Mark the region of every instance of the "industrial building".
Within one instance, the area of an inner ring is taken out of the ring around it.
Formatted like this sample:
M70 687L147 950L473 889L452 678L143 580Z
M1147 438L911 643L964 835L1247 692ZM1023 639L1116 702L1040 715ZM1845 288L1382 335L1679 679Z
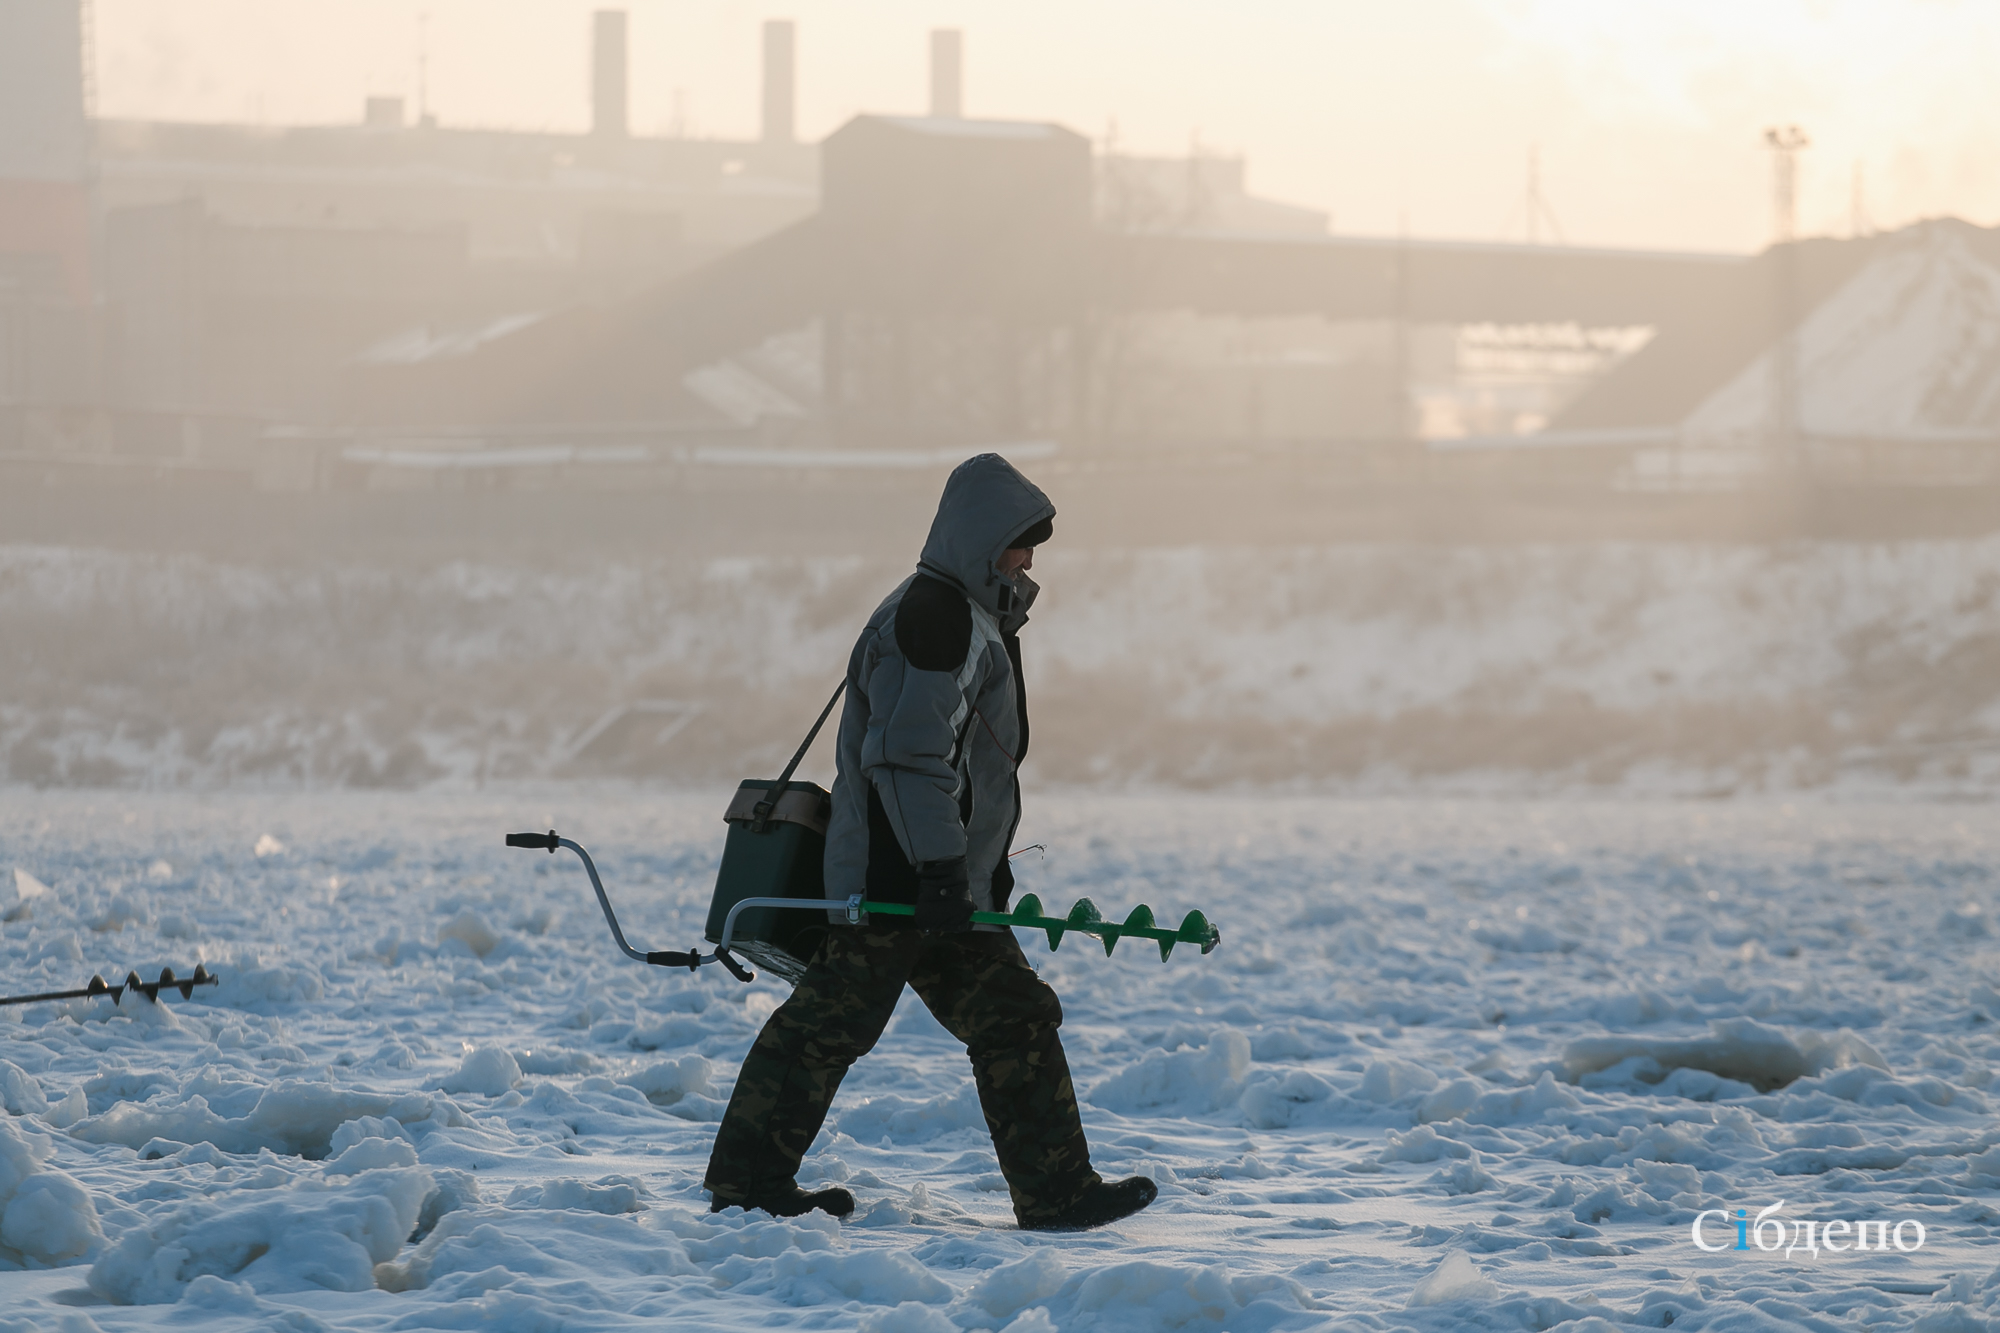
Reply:
M1992 363L2000 338L2000 242L1991 231L1941 221L1898 236L1792 242L1754 258L1336 237L1322 213L1250 195L1241 157L1134 157L1056 124L966 117L961 35L934 33L928 114L859 116L817 144L796 135L797 33L788 20L763 24L762 130L749 141L636 136L629 129L625 14L594 16L590 130L577 135L454 129L396 99L370 98L349 125L275 129L93 120L88 113L84 30L77 0L15 0L0 16L0 434L8 475L52 481L186 475L279 489L671 484L691 468L886 465L1029 441L1076 456L1193 458L1244 447L1301 451L1368 476L1580 474L1624 491L1742 487L1800 460L1828 475L1990 482L2000 429ZM1842 397L1862 342L1904 378L1862 401Z

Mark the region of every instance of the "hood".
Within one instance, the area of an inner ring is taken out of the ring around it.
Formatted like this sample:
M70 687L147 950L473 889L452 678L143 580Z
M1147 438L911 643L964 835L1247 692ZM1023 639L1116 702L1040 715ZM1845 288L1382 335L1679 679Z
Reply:
M1033 594L1034 584L1022 574L1005 580L994 566L1009 541L1040 521L1053 518L1056 510L1046 495L999 454L987 453L966 460L950 474L920 559L920 567L961 587L973 600L998 617L1025 610Z

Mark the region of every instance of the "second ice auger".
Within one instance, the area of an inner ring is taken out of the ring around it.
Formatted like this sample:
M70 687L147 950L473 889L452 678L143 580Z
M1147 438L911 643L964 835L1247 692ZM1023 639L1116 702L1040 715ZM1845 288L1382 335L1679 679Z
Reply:
M184 999L192 999L194 987L220 984L220 979L206 970L205 965L197 963L193 974L178 979L171 968L164 968L154 982L143 982L136 971L129 972L125 982L115 985L107 984L101 975L94 975L86 986L72 989L0 998L0 1006L105 996L118 1005L126 993L142 994L149 1002L158 1003L161 992L178 990Z

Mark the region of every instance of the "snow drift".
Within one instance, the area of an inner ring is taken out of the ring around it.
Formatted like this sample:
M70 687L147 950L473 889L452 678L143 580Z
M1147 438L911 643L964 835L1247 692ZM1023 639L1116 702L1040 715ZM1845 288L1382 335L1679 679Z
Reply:
M2000 766L2000 538L1958 543L1241 549L1048 552L1027 656L1036 723L1031 778L1094 783L1314 783L1377 789L1440 783L1507 789L1611 784L1707 793L1858 779L1991 789ZM129 553L0 546L0 776L41 785L410 786L555 776L630 776L718 784L781 765L841 668L857 626L907 566L877 559L746 560L614 565L586 575L460 564L409 575L363 568L269 569ZM492 949L495 923L461 915L428 928L424 938Z

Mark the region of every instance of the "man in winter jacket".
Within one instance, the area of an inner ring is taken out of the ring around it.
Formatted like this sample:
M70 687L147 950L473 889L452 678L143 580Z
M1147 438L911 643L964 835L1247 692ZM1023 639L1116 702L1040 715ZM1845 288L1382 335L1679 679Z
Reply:
M844 1217L855 1204L844 1188L804 1192L793 1179L850 1065L874 1046L908 983L943 1025L966 1044L985 1117L1020 1226L1032 1229L1078 1229L1102 1225L1144 1208L1157 1191L1143 1176L1107 1183L1093 1169L1059 1032L1062 1006L1005 927L970 924L974 910L1005 910L1013 885L1007 854L1020 816L1017 769L1030 741L1018 637L1038 588L1027 576L1034 546L1051 536L1054 506L1001 456L987 453L962 463L949 478L918 567L873 613L850 656L824 867L827 896L914 904L913 919L877 915L861 926L834 925L791 997L768 1020L741 1069L704 1179L716 1210L735 1205L792 1217L817 1208Z

